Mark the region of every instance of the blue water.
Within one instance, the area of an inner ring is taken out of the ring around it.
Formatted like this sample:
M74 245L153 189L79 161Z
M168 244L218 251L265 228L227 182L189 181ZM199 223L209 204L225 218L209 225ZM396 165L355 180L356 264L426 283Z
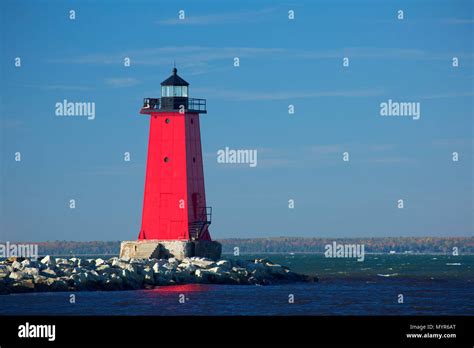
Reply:
M321 282L265 286L189 285L161 287L149 290L110 292L75 292L76 304L69 303L70 293L43 293L15 294L0 296L0 314L65 315L474 315L474 278L473 274L474 256L398 255L368 255L363 263L346 259L327 259L319 255L269 255L269 259L289 266L296 271L319 275ZM403 294L404 303L398 303L398 294ZM288 301L290 293L294 295L294 304ZM179 303L180 295L184 295L185 303Z

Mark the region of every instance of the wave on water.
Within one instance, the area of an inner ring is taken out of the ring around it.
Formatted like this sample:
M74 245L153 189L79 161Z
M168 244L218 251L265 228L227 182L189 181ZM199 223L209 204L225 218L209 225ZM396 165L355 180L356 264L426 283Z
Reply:
M459 266L462 264L460 263L446 263L446 265L455 266Z
M395 273L391 274L377 274L377 276L384 277L391 277L399 275L397 274L399 273Z

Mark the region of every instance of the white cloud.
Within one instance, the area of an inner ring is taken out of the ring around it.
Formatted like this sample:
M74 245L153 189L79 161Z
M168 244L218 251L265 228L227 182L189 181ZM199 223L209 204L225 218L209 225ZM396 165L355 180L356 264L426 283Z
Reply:
M351 47L329 50L293 49L278 47L235 47L229 46L223 47L195 46L190 45L186 46L168 46L125 51L113 53L99 53L53 59L48 62L55 63L105 65L122 65L125 57L130 57L132 65L172 67L175 61L180 70L185 71L187 75L198 75L212 72L217 73L226 70L233 69L233 58L238 56L241 60L247 58L266 60L284 60L293 62L300 60L311 60L340 59L347 56L352 59L365 60L415 60L426 61L441 60L450 61L455 54L444 54L417 49L393 48ZM473 59L474 55L470 53L456 52L455 56L467 62Z
M468 90L470 91L464 91L450 92L433 94L421 96L418 97L418 99L438 99L453 98L466 97L470 97L474 96L474 91L472 90Z
M355 156L351 161L361 162L376 165L403 164L414 164L418 163L418 159L407 156L402 156L396 153L397 147L395 144L382 143L378 144L342 143L335 143L331 144L320 144L280 148L276 147L271 148L267 147L258 148L258 168L266 169L273 168L295 168L322 167L333 166L342 163L342 156L345 151L349 152L351 156ZM207 152L203 155L213 163L216 156L216 152ZM221 166L224 168L234 168L237 166Z
M95 87L80 85L76 85L54 84L19 84L18 86L26 88L31 88L50 91L50 90L69 91L84 91L93 90L94 88Z
M400 163L410 164L417 163L417 160L413 159L413 158L397 156L388 156L384 157L370 157L366 159L363 160L364 162L376 164L402 164Z
M7 130L20 129L24 129L28 128L28 124L23 121L15 119L2 119L0 123L0 128L3 129Z
M474 24L474 19L470 18L462 19L464 18L448 18L441 21L444 22L442 23L457 25Z
M438 139L432 142L433 146L451 150L456 149L467 149L474 148L474 138L446 138L442 139Z
M159 25L203 25L226 24L258 22L262 22L274 17L270 15L277 13L278 9L276 8L266 8L261 10L251 11L239 11L224 13L217 13L202 15L195 15L191 12L185 12L185 18L181 20L178 18L178 14L173 18L161 19L155 22ZM286 15L282 10L282 16Z
M134 86L140 83L137 79L127 77L129 78L107 78L105 81L108 85L117 88Z
M311 146L309 149L311 153L316 154L327 154L342 153L343 151L343 145L341 144L333 144L331 145L319 145Z
M281 100L314 98L335 97L350 97L354 98L378 96L385 94L382 89L365 89L343 90L339 91L335 90L329 90L311 91L305 90L297 91L293 90L289 91L249 91L233 90L215 89L197 88L193 90L197 94L201 94L212 95L212 98L235 101L276 100Z
M129 57L132 65L161 66L171 67L175 61L179 69L191 69L191 73L202 70L206 71L212 68L211 63L222 60L229 60L229 68L233 67L231 63L234 57L245 58L254 57L284 56L288 50L281 48L247 47L212 47L190 46L165 46L163 47L139 50L124 51L120 53L105 54L101 53L50 60L51 63L114 65L122 65L124 57Z

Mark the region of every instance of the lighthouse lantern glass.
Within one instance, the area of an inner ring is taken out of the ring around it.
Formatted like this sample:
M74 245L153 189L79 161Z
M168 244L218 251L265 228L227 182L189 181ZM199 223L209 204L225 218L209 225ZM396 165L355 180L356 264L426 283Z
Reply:
M187 97L188 95L188 87L186 86L162 86L162 97Z

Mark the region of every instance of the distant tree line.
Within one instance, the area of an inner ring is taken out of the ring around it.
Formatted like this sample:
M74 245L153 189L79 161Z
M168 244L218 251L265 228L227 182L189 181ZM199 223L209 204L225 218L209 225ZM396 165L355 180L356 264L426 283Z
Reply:
M47 241L47 242L38 242L38 253L41 255L62 255L66 256L87 255L118 255L120 251L120 241L89 241L85 242L71 241Z
M291 252L298 253L319 253L324 251L325 245L330 244L334 241L346 244L364 244L366 252L377 252L386 253L393 251L400 253L408 252L417 253L452 253L454 248L458 248L460 254L474 254L474 237L392 237L370 238L315 238L293 237L273 237L271 238L251 238L243 239L239 238L218 240L223 244L223 253L233 253L237 246L240 253L287 253ZM90 241L86 242L68 241L47 241L37 243L40 255L63 255L67 256L84 255L119 255L120 241Z
M334 242L348 244L364 244L365 252L386 253L393 251L400 253L408 252L417 253L452 253L454 247L458 248L459 253L474 253L474 237L389 237L367 238L315 238L293 237L277 237L273 238L226 239L220 241L223 245L223 251L227 253L233 252L234 248L238 246L241 253L258 253L262 252L275 253L285 253L289 252L302 253L314 253L323 252L326 245Z

